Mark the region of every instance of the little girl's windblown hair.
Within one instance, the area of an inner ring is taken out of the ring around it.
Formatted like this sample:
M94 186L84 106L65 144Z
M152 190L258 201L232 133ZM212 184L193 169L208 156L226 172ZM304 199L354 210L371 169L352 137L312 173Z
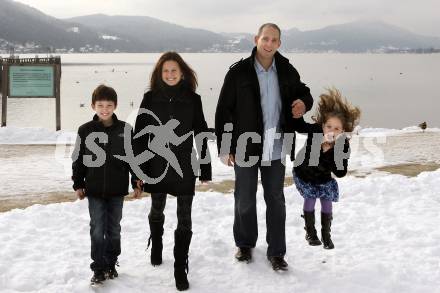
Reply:
M341 94L340 91L333 87L334 88L328 88L326 93L320 95L320 99L315 115L312 119L317 123L322 125L331 117L336 117L340 119L345 132L352 132L354 128L358 125L360 117L361 112L359 108L351 105Z

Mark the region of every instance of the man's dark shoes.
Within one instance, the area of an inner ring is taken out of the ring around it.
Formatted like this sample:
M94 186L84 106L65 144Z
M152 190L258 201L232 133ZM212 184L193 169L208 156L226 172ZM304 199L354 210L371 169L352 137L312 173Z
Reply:
M91 285L98 285L104 283L102 282L106 280L106 277L104 271L100 270L96 270L95 272L94 270L94 274L91 279Z
M251 262L252 258L252 253L251 251L252 249L248 247L239 247L237 253L235 254L235 258L240 262L247 262L247 263Z
M108 276L109 279L113 279L118 277L118 273L115 267L116 266L111 266L108 270L107 272Z
M271 264L274 271L287 271L288 269L288 265L287 263L282 256L268 256L268 259Z

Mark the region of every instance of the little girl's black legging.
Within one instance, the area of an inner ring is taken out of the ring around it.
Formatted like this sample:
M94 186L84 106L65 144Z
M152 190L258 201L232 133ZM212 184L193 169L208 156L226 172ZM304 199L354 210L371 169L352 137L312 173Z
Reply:
M191 210L192 208L193 195L181 195L177 197L177 216L178 222L177 229L192 230ZM167 194L161 193L151 193L152 202L149 217L152 222L161 222L164 218L164 209L166 204Z

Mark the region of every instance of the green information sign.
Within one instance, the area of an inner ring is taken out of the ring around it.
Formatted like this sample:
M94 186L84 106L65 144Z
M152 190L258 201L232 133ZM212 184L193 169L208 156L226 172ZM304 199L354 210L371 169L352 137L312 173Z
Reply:
M10 66L9 71L9 87L10 97L54 97L54 68L51 66Z

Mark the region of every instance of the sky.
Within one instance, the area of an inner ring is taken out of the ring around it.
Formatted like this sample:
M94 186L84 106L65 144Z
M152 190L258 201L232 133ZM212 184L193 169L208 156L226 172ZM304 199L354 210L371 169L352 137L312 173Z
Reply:
M318 0L265 0L224 0L220 1L198 0L169 0L165 1L151 0L128 0L120 1L98 0L71 0L67 1L53 0L18 0L56 18L66 18L91 14L100 13L111 15L137 15L148 16L187 27L202 28L216 32L243 32L254 33L261 24L267 22L275 22L283 29L297 28L301 30L307 30L318 29L329 25L338 24L359 20L380 20L409 30L419 34L440 37L440 0L434 0Z

